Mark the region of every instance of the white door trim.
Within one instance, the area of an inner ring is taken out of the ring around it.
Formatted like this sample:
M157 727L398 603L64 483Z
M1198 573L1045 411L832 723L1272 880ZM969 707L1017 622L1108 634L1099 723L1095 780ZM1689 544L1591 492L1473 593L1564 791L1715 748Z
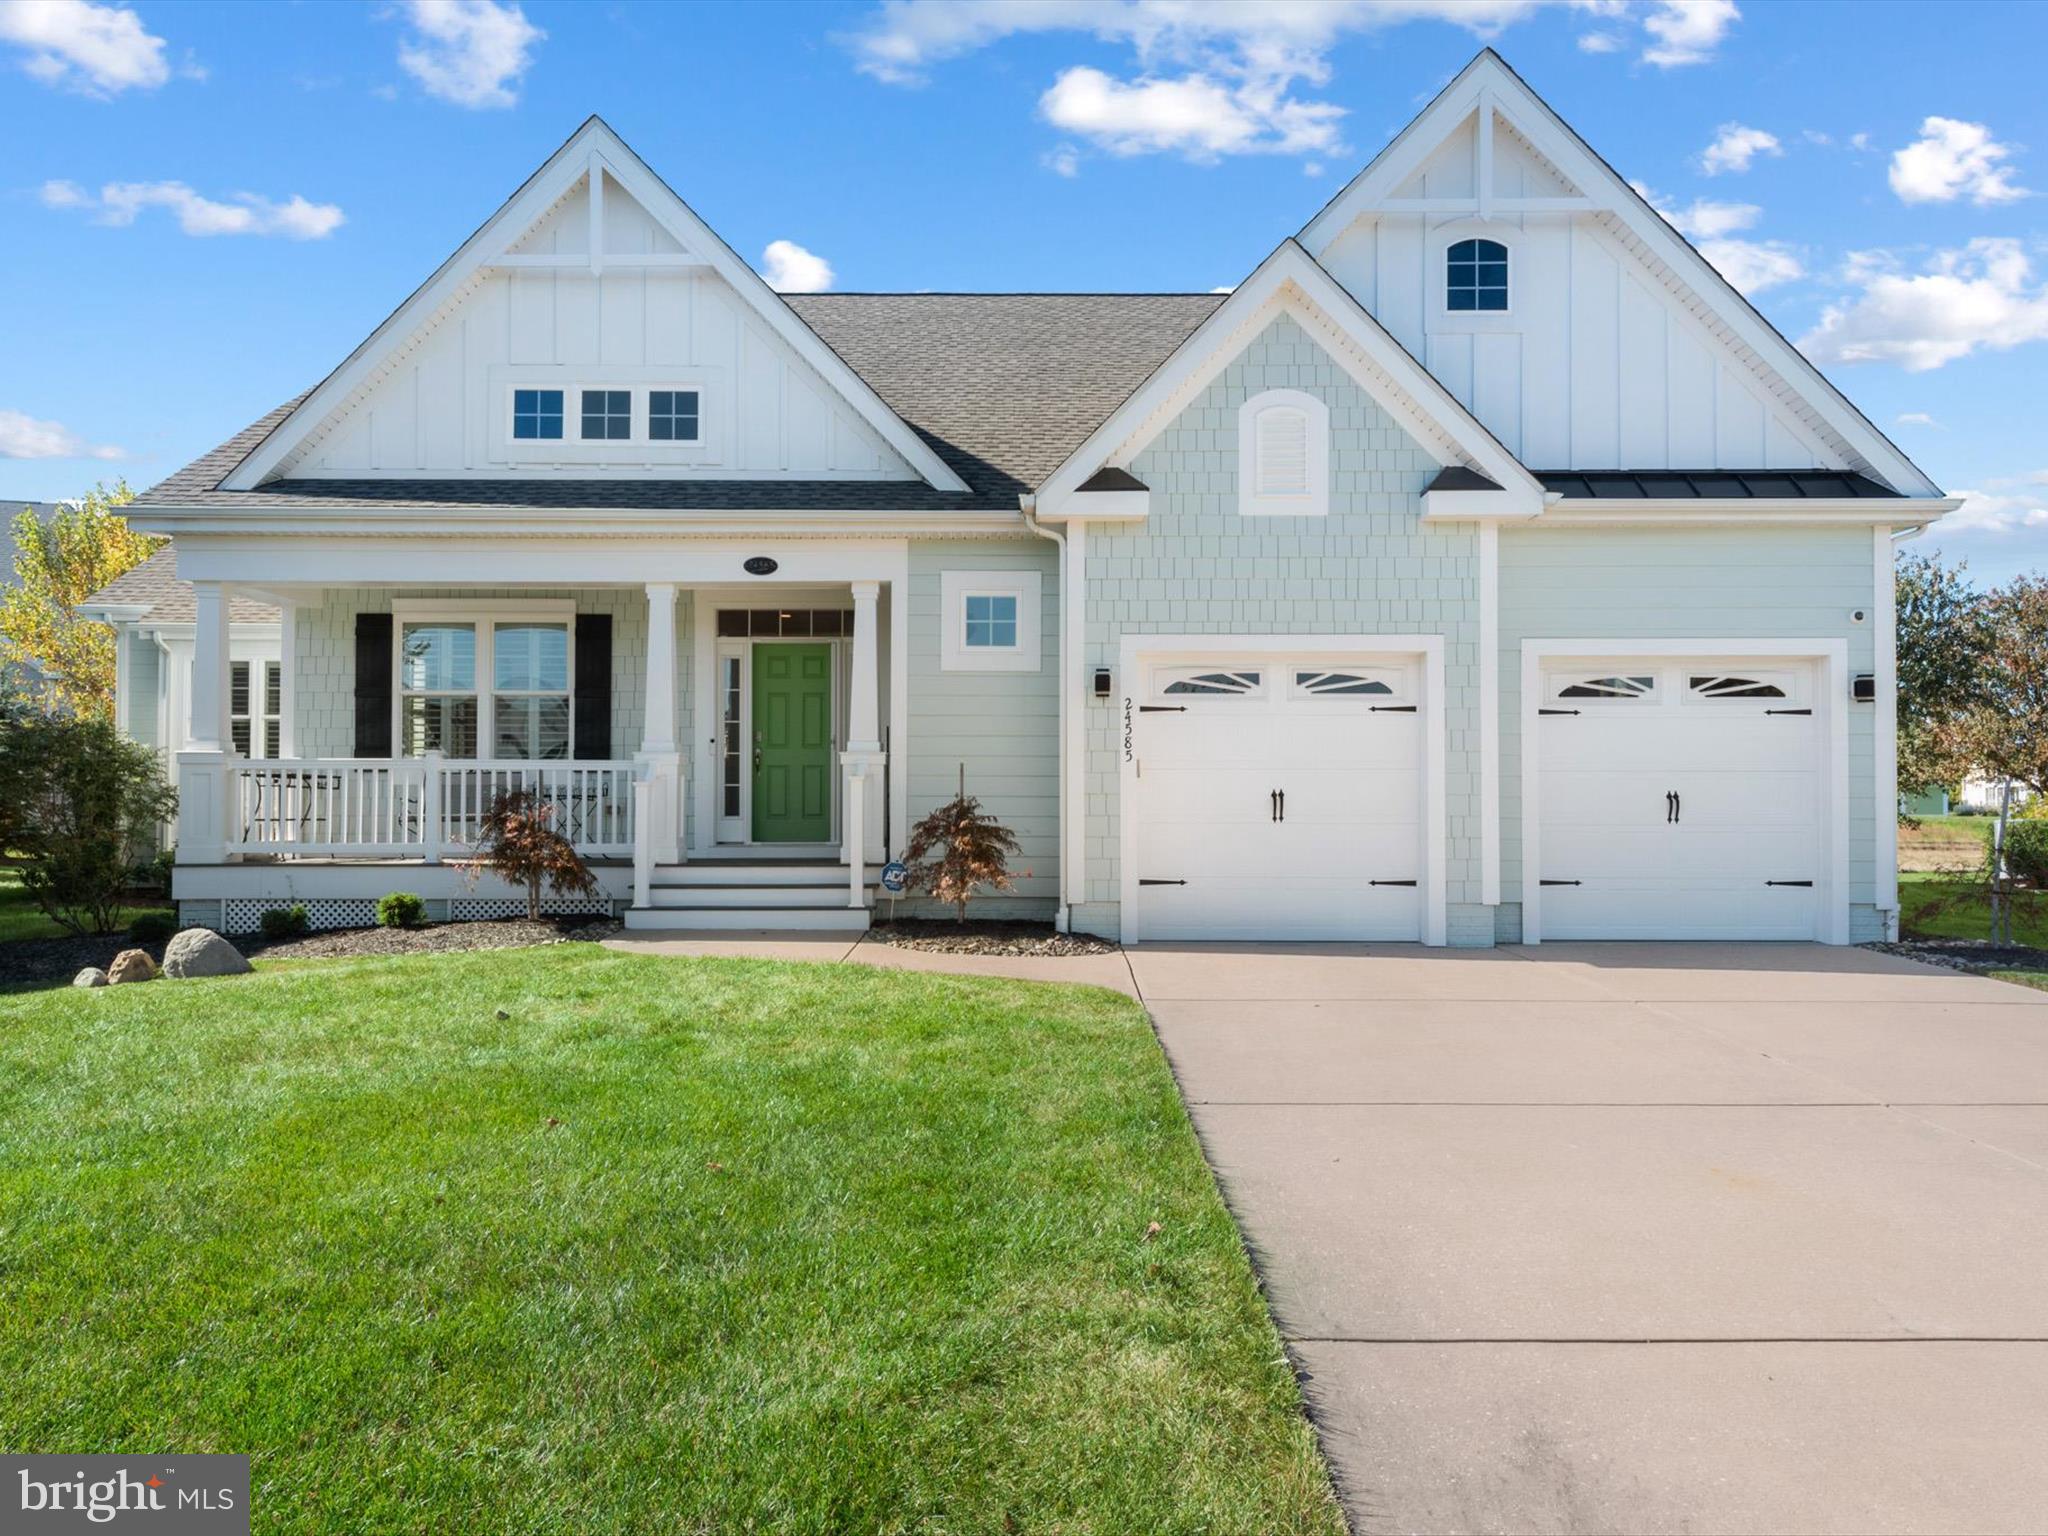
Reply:
M1120 641L1118 677L1125 683L1119 706L1119 814L1120 940L1127 945L1142 942L1137 895L1137 777L1134 738L1138 694L1145 667L1161 660L1191 660L1291 653L1419 656L1423 663L1423 838L1422 911L1424 944L1442 947L1447 938L1447 737L1444 636L1411 634L1357 635L1125 634Z
M1822 774L1825 889L1819 893L1820 942L1845 946L1849 941L1847 705L1848 701L1847 640L1805 638L1781 639L1526 639L1522 642L1520 747L1521 765L1522 940L1526 944L1541 943L1540 844L1540 771L1536 711L1542 703L1542 666L1553 658L1658 657L1773 657L1816 662L1815 708L1823 713L1827 758Z

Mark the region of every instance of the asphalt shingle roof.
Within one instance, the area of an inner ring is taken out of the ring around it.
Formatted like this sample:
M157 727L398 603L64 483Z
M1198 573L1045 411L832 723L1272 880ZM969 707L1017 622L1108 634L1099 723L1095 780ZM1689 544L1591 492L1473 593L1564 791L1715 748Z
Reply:
M969 484L969 495L939 491L919 481L653 480L548 478L516 480L276 480L255 491L219 491L219 483L304 397L286 403L137 498L143 505L214 504L332 510L366 502L430 510L466 507L605 507L655 509L1016 510L1018 493L1035 488L1220 305L1223 296L1204 294L821 294L788 296L791 307Z
M92 596L93 603L132 605L147 605L146 623L192 623L197 616L191 583L177 578L174 550L166 546ZM229 605L231 623L276 623L280 618L277 607L231 594Z

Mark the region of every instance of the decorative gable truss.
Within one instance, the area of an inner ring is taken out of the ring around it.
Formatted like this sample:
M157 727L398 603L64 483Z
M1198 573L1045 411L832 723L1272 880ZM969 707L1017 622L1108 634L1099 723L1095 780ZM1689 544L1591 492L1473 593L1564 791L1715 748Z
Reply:
M223 489L248 490L277 479L518 477L922 480L940 491L966 493L965 483L605 124L594 116L222 481ZM583 426L586 402L610 412L607 428ZM519 403L537 420L514 424Z
M1128 472L1132 462L1279 314L1289 314L1448 471L1424 497L1424 516L1436 519L1523 519L1539 515L1546 499L1542 484L1298 244L1290 240L1277 249L1042 485L1034 497L1037 515L1052 519L1130 520L1149 512L1149 492Z
M1908 498L1936 498L1939 490L1489 48L1483 52L1300 232L1300 242L1526 463L1545 469L1828 468L1866 473ZM1504 247L1510 276L1507 308L1484 313L1452 308L1444 296L1449 247L1475 238Z

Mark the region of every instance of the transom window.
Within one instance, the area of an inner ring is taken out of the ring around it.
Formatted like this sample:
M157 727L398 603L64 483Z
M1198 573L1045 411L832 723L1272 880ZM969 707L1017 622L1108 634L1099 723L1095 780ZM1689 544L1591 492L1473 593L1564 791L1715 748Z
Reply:
M520 389L513 392L513 435L515 439L560 439L563 434L563 391L558 389Z
M968 594L964 604L964 644L970 648L982 649L991 648L1013 649L1017 646L1018 600L1014 594Z
M1446 250L1446 308L1451 311L1505 311L1508 307L1508 252L1506 246L1496 241L1475 238L1452 243Z
M230 689L230 729L235 752L242 757L273 759L279 756L281 727L281 679L279 662L232 662Z
M1557 690L1557 698L1624 700L1648 699L1655 694L1656 680L1653 675L1612 675L1588 677L1568 682Z
M567 760L571 754L573 713L571 627L567 618L423 618L401 624L398 663L398 740L401 756L416 757L435 751L451 758L476 759L485 745L491 758L506 760Z
M586 389L581 392L581 435L584 440L626 441L630 439L632 423L631 390L594 390Z
M1191 668L1176 668L1157 674L1158 690L1161 695L1184 696L1188 695L1229 697L1256 695L1261 691L1263 677L1261 672L1250 670L1210 670Z
M828 638L852 635L852 614L848 610L789 608L763 609L720 609L716 616L716 634L722 638L767 637Z
M649 393L648 435L651 441L671 441L694 442L699 439L700 425L699 393L694 390L654 390Z

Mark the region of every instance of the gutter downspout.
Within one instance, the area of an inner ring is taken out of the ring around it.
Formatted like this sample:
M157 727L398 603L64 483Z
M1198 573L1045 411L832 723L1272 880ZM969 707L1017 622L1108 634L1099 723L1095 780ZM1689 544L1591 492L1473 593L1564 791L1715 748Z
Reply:
M1070 680L1066 672L1066 640L1068 595L1067 544L1064 535L1039 523L1035 516L1035 496L1029 492L1018 495L1024 524L1031 533L1054 542L1059 551L1056 583L1059 619L1056 646L1057 710L1057 835L1059 855L1059 890L1055 921L1056 932L1069 933L1070 914L1067 852L1069 844L1067 833L1071 787L1067 782L1067 748Z

